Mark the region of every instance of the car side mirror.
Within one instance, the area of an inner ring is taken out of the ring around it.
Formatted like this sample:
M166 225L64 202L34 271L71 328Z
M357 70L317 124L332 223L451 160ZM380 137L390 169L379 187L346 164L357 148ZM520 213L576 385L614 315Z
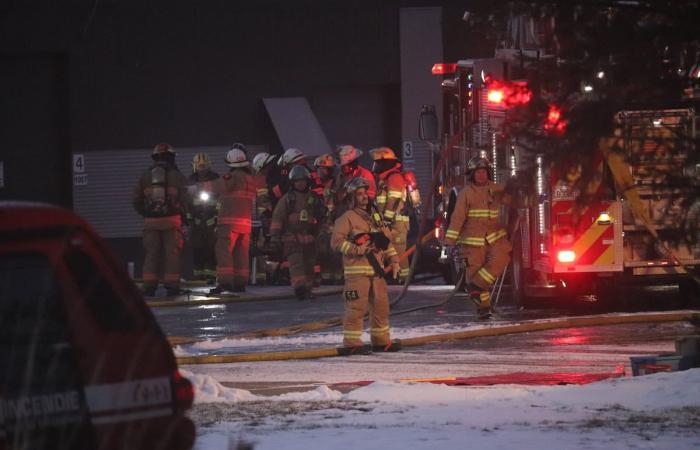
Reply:
M438 141L438 121L434 105L423 105L419 118L419 136L422 141Z

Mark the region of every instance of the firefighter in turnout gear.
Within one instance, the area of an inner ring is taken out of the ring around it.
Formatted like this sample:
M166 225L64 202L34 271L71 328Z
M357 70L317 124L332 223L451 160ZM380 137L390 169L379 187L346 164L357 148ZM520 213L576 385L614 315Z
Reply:
M335 178L336 164L335 159L332 154L326 153L316 158L314 165L317 170L323 190L322 197L326 213L317 241L317 245L318 257L321 268L321 280L323 284L334 284L341 283L343 278L342 269L342 260L339 254L331 250L330 245L330 241L333 225L335 218Z
M378 183L376 201L377 207L390 227L393 246L400 255L406 251L408 234L410 226L410 218L407 213L407 207L408 185L401 171L401 165L393 151L387 147L381 147L371 151L370 154L374 162L372 169L378 179ZM401 262L400 280L403 282L408 276L409 272L408 258L404 258Z
M180 294L179 288L181 271L181 254L183 246L182 217L187 211L187 182L185 176L180 172L175 164L175 151L169 144L161 143L155 146L152 155L154 165L142 174L134 190L132 201L133 207L144 219L143 243L145 251L145 258L143 266L143 290L145 296L154 296L158 285L159 275L162 269L164 285L169 296Z
M351 353L359 352L364 353L366 348L362 343L363 322L365 314L369 311L372 351L397 351L401 344L391 341L388 317L390 307L382 263L387 257L391 262L392 275L396 278L400 269L397 253L390 241L390 231L384 226L380 217L374 216L370 211L368 190L371 185L363 178L354 178L345 187L348 197L348 210L335 221L331 241L331 247L342 254L345 280L343 293L345 309L343 322L344 332L343 346ZM364 238L373 235L379 237L371 239Z
M352 179L360 177L366 180L369 186L367 192L370 201L374 201L376 196L376 185L375 178L372 172L359 165L359 159L363 152L351 145L343 145L336 150L340 164L340 173L337 178L335 187L336 195L336 218L344 213L347 204L345 187Z
M218 194L220 207L216 232L217 238L215 249L217 262L217 286L210 290L210 294L219 294L225 292L243 292L249 277L249 253L251 229L251 215L256 192L255 183L251 174L247 157L244 151L238 148L233 148L226 155L225 162L232 169L221 178L213 183L214 192Z
M269 154L265 152L261 152L254 157L252 162L255 183L256 187L255 210L256 221L260 223L258 228L253 230L252 236L254 249L255 273L256 283L263 284L269 280L266 272L267 264L267 256L265 253L269 239L269 228L272 215L273 206L268 181L268 176L275 163L277 156Z
M481 318L490 316L491 300L489 291L492 285L505 269L510 259L509 255L512 248L507 232L499 220L501 205L510 204L510 198L504 191L503 186L491 181L491 166L487 159L480 157L470 159L467 167L469 182L458 194L445 239L446 245L459 245L460 254L464 261L465 281L470 282L467 287L472 299L477 306L477 313Z
M187 213L189 228L189 239L193 253L193 269L195 278L214 282L216 275L216 258L214 249L216 242L216 229L218 197L214 194L212 182L220 178L218 174L211 170L211 163L207 153L198 153L193 157L192 168L192 173L188 180L192 190L192 206Z
M314 280L314 268L316 257L316 239L324 218L322 200L309 188L312 182L310 173L305 167L300 165L292 168L289 174L291 189L278 202L273 212L270 228L270 242L273 247L283 247L283 254L288 259L291 282L295 294L299 300L311 299Z

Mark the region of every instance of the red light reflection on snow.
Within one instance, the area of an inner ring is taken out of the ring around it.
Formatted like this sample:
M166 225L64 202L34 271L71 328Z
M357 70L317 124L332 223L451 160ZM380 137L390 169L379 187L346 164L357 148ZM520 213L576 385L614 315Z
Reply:
M579 330L573 330L570 329L566 330L562 330L555 332L559 336L554 337L550 340L551 344L556 345L580 345L588 343L590 341L590 337Z

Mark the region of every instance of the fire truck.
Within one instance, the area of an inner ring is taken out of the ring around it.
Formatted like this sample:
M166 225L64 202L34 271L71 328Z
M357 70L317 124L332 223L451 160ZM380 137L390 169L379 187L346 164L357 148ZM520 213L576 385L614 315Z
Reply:
M478 155L487 157L493 166L492 179L504 184L525 178L526 187L518 190L519 205L500 215L510 233L513 247L510 266L507 273L515 300L524 306L573 297L593 298L605 287L614 284L677 284L686 298L697 300L696 271L700 265L700 166L693 140L696 136L697 116L692 107L644 110L620 110L609 120L614 121L614 136L601 140L597 149L581 149L595 154L588 167L559 164L503 130L512 107L529 101L527 85L524 81L510 80L508 62L502 58L461 60L453 64L435 64L432 73L443 76L441 121L432 106L424 106L419 122L421 138L440 149L442 165L434 192L435 242L442 240L450 219L458 192L467 181L465 171L468 159ZM456 279L456 262L442 247L439 260L449 281ZM558 110L550 109L544 128L562 126Z

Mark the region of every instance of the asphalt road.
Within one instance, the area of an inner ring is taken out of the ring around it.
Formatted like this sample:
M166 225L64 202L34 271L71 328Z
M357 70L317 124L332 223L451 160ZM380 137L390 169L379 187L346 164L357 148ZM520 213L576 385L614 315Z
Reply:
M261 394L276 394L293 390L311 389L321 384L342 384L350 386L359 381L487 376L520 373L553 373L598 374L624 371L630 374L630 357L674 351L675 338L700 333L700 329L687 322L649 323L562 329L438 343L408 348L400 353L308 360L185 366L187 370L210 374L226 385L246 389ZM342 337L340 328L279 338L266 338L259 340L236 340L235 335L255 330L311 322L342 315L342 301L339 295L304 302L290 300L154 309L158 321L167 335L185 336L212 340L204 346L183 346L179 352L214 354L288 350L339 345ZM494 318L486 323L477 321L473 307L464 297L456 297L444 305L393 316L391 320L393 336L400 338L480 327L517 323L524 321L603 313L625 313L672 310L679 306L677 290L670 288L641 289L617 293L599 302L561 303L550 308L524 310L511 303L506 286ZM394 311L438 304L444 301L451 287L436 285L411 286L405 298L395 307ZM253 288L247 293L255 295L284 292L285 287ZM394 285L390 290L390 297L395 298L400 289ZM216 345L227 338L226 344Z

